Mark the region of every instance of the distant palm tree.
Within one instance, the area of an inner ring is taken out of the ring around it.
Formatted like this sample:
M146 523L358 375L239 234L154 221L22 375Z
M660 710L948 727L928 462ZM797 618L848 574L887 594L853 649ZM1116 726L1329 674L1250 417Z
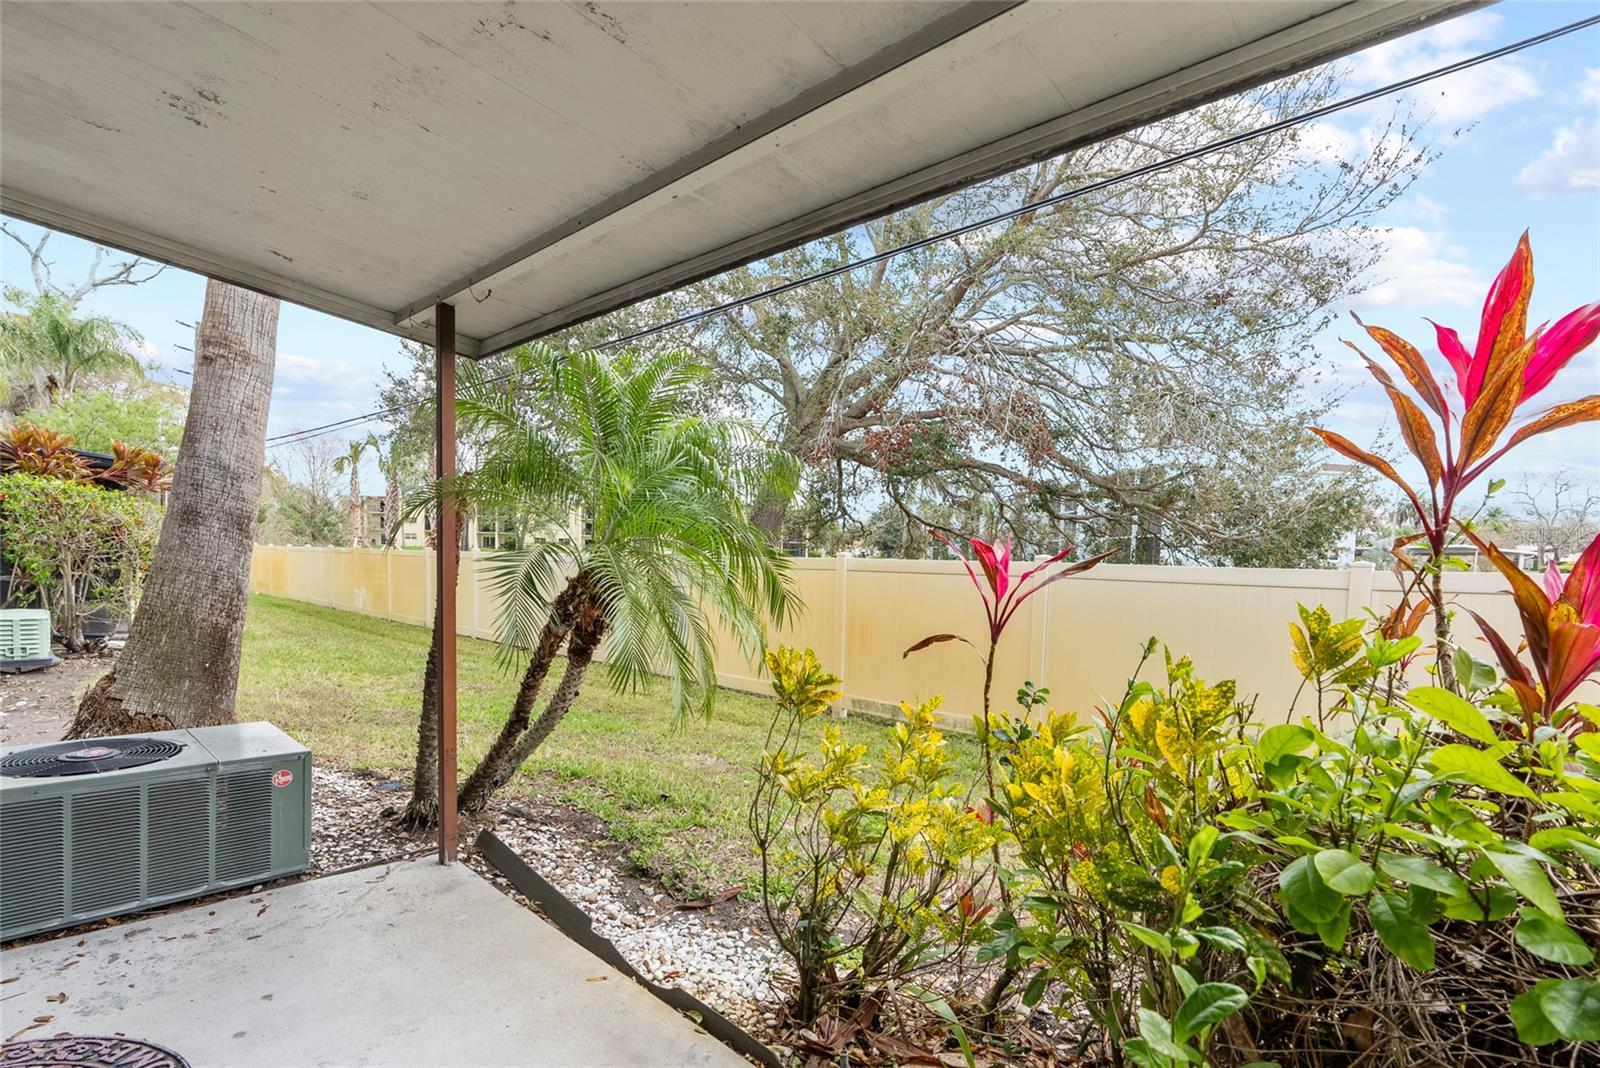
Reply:
M138 334L123 324L104 316L76 315L69 301L51 292L31 296L10 289L5 298L24 310L0 314L0 387L7 395L0 399L12 412L22 411L33 404L71 394L75 386L86 376L118 371L142 376L139 359L130 347L141 340Z
M380 538L381 544L390 545L398 542L398 520L402 503L401 481L410 464L393 433L382 438L372 437L372 447L376 455L377 465L384 479L384 489Z
M333 466L336 473L347 473L349 478L348 533L351 547L360 547L363 543L363 509L364 499L361 492L360 463L367 450L381 453L381 445L375 435L369 434L364 438L351 438L347 444L346 452L334 459Z
M463 429L481 435L483 463L442 490L475 510L527 517L526 545L482 561L501 608L500 635L508 658L532 650L511 712L497 739L457 796L462 811L480 811L567 715L604 640L604 658L612 684L632 688L653 676L666 676L671 707L678 716L710 714L716 692L715 629L720 622L755 653L764 641L766 622L785 620L797 605L786 561L749 517L751 502L775 492L792 493L797 476L792 459L765 444L748 424L708 412L708 371L685 353L558 354L539 346L519 350L511 380L500 382L466 368L458 413ZM531 715L544 678L563 649L567 662L561 679L536 721Z

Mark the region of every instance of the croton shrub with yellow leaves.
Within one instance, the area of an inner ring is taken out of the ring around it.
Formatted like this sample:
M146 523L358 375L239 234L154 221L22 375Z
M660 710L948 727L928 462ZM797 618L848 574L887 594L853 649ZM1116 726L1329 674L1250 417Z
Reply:
M1471 701L1437 686L1402 687L1397 669L1417 652L1419 641L1315 610L1304 610L1291 645L1317 715L1261 729L1231 683L1206 685L1187 659L1166 654L1164 686L1132 681L1120 703L1087 722L1052 712L1030 728L1009 723L999 763L1008 771L995 811L1016 855L1012 909L994 914L982 956L1020 969L1025 1006L1050 996L1053 1011L1092 1018L1108 1060L1147 1066L1268 1063L1417 1063L1429 1044L1447 1035L1457 1063L1575 1063L1600 1052L1600 976L1594 965L1599 933L1600 742L1592 733L1548 726L1528 738L1498 683ZM1570 716L1600 721L1600 710L1574 704Z
M1205 683L1188 659L1165 652L1158 685L1140 678L1157 648L1152 640L1119 702L1084 716L1042 709L1023 719L994 714L978 734L995 755L997 789L955 780L929 704L906 707L875 757L825 724L815 753L798 753L799 725L822 715L840 685L810 654L779 649L769 660L780 702L751 818L766 875L763 904L802 977L801 1014L872 1008L928 971L938 971L957 1033L1003 1043L1007 1016L1038 1007L1089 1025L1087 1047L1111 1063L1147 1066L1414 1062L1429 1042L1447 1034L1459 1064L1580 1062L1600 1052L1600 981L1593 949L1600 941L1600 734L1547 727L1528 738L1498 684L1470 701L1438 686L1398 687L1396 668L1416 653L1420 641L1305 611L1292 648L1319 714L1262 729L1232 682ZM1600 722L1600 710L1574 704L1569 714ZM994 974L1002 975L1002 1010L993 1013Z
M948 1013L942 999L914 985L916 976L956 960L981 927L982 913L973 902L995 875L987 860L1001 833L987 821L975 818L969 802L975 784L956 779L945 738L934 724L938 698L915 706L901 704L902 721L885 731L883 746L870 758L867 745L845 743L837 723L825 723L814 751L802 749L807 729L840 695L838 678L821 669L814 652L781 648L767 653L766 662L778 700L748 817L760 864L762 905L774 935L797 969L796 1018L809 1027L827 1012L868 1010L868 1024L884 1000L897 991L915 991Z
M1051 995L1055 1012L1088 1014L1108 1051L1141 1063L1177 1063L1203 1055L1213 1030L1246 1004L1248 993L1272 973L1289 974L1283 955L1250 922L1242 866L1217 828L1217 819L1250 796L1252 748L1245 735L1251 709L1237 699L1233 682L1209 685L1196 677L1191 661L1165 653L1165 685L1132 680L1118 706L1089 721L1051 711L1034 724L1005 723L999 753L1006 775L995 813L1015 848L1014 908L996 914L979 958L999 961L1022 976L1020 1003L1030 1008ZM1222 961L1224 948L1229 958L1225 967L1192 968L1201 959Z

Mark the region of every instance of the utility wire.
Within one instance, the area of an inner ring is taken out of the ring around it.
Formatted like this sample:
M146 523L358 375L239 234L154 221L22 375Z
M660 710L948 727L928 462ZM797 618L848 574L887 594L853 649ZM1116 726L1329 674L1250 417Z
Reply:
M1600 24L1599 14L1346 98L1167 157L925 237L874 254L709 307L594 345L597 350L620 346L687 325L954 238L1166 170L1222 150L1299 126L1489 62ZM399 413L405 408L396 406L266 439L269 447L310 439L342 428ZM488 382L505 381L509 374L493 376Z

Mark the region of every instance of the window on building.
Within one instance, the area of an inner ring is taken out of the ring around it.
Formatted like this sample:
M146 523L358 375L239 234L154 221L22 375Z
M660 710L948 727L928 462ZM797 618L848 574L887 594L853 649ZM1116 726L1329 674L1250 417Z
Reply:
M478 549L483 550L514 550L522 548L523 524L512 513L489 511L480 516L477 523L478 535Z
M382 541L387 539L389 531L386 502L383 497L369 496L363 500L363 537L369 541Z

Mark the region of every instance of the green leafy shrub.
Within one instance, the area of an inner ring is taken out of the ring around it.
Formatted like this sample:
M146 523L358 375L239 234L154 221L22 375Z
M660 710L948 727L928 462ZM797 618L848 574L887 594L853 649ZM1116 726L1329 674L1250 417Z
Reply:
M813 652L781 648L766 655L778 703L749 816L761 866L763 907L772 931L799 974L794 1014L807 1027L826 1014L848 1010L866 1028L887 998L919 974L961 953L983 918L974 901L975 868L999 833L966 803L972 784L955 782L944 737L933 725L937 699L917 706L901 705L904 721L889 729L876 761L868 760L868 746L846 744L836 724L825 725L817 752L803 755L796 746L801 726L822 715L839 694L839 678L822 670Z
M1014 906L997 917L983 956L1026 968L1025 1005L1055 990L1058 1014L1089 1013L1112 1056L1148 1066L1255 1061L1269 1051L1289 1062L1309 1047L1396 1063L1414 1060L1430 1034L1448 1034L1468 1063L1534 1055L1531 1046L1600 1039L1600 990L1592 947L1600 928L1589 900L1600 855L1600 737L1546 729L1533 745L1517 742L1516 703L1488 698L1476 705L1438 686L1414 687L1397 700L1385 697L1390 670L1419 644L1333 623L1321 609L1303 612L1293 649L1323 708L1342 710L1338 731L1308 719L1257 730L1229 684L1205 685L1187 660L1167 657L1165 688L1133 681L1120 704L1092 728L1051 712L1003 751L1004 783L994 807L1015 851ZM1478 976L1458 974L1473 959Z
M1190 661L1167 654L1165 687L1132 681L1119 705L1095 728L1053 711L1001 751L1007 775L995 805L1000 824L1012 835L1017 861L1011 895L1017 906L1000 914L981 956L1028 974L1021 1001L1030 1008L1056 989L1060 1014L1088 1011L1109 1047L1137 1064L1166 1065L1200 1057L1216 1027L1243 1007L1249 997L1241 983L1258 987L1270 969L1287 974L1282 956L1251 922L1261 906L1245 875L1259 851L1218 831L1215 821L1249 795L1249 748L1242 738L1249 707L1237 701L1232 683L1209 686L1196 678Z
M780 649L767 659L779 701L751 822L762 856L767 916L800 972L799 1020L849 1011L931 966L961 959L1016 977L1021 1005L1089 1022L1107 1061L1160 1068L1191 1064L1306 1063L1311 1049L1327 1063L1414 1063L1441 1040L1460 1064L1571 1063L1573 1044L1600 1041L1600 911L1593 906L1600 855L1600 733L1545 728L1525 737L1520 707L1485 664L1458 665L1459 678L1488 673L1477 701L1432 684L1399 689L1397 670L1421 645L1386 619L1367 629L1308 608L1290 636L1319 715L1261 728L1231 682L1204 683L1189 660L1166 652L1162 685L1139 680L1153 641L1119 702L1088 719L1035 707L1048 696L1028 686L1018 693L1031 719L993 714L983 729L998 771L995 795L966 807L964 785L949 783L929 703L889 733L876 777L864 746L847 746L829 729L815 758L794 752L798 728L838 696L839 682L806 654ZM993 1015L973 984L952 1008L967 1034L989 1031ZM1576 703L1563 714L1600 722L1600 710Z
M106 607L120 614L130 614L152 560L159 531L160 507L146 498L60 478L14 473L0 476L0 545L13 570L8 600L11 605L31 603L36 599L51 612L53 625L69 649L84 649L83 620L97 608Z

